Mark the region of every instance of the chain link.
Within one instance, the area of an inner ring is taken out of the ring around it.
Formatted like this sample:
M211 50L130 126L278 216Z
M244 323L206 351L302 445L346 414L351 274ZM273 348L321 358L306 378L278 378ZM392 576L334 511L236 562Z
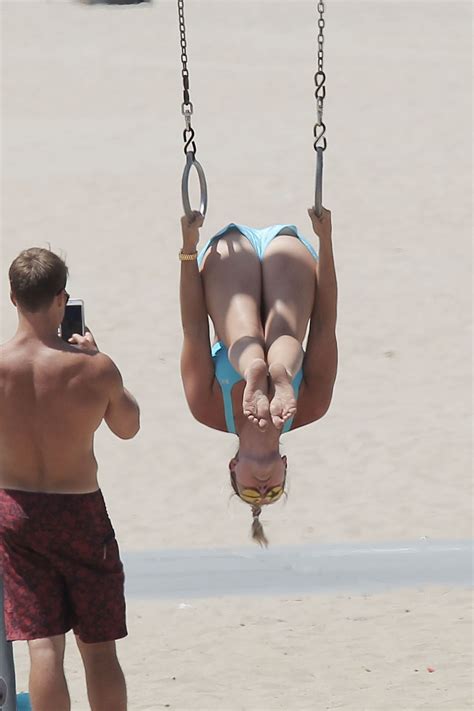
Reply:
M321 148L326 151L327 143L325 135L326 131L326 127L323 121L324 100L326 95L326 76L324 70L324 35L325 21L324 16L325 6L323 0L318 0L317 6L317 10L319 14L317 25L318 25L318 36L317 34L318 48L317 56L318 62L318 68L314 78L316 89L315 93L317 112L317 120L314 126L313 132L315 140L313 145L315 149Z
M181 73L183 82L183 102L181 108L185 121L185 128L183 132L184 146L184 154L191 153L195 156L197 149L194 139L195 133L191 123L191 118L193 114L193 105L190 99L189 84L189 78L187 50L186 30L184 12L184 0L178 0L177 4L178 6L179 25L182 69Z

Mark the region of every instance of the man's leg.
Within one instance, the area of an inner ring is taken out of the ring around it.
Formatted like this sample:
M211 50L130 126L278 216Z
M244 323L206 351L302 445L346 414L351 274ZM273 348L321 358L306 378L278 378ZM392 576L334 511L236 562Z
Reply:
M125 679L116 654L116 645L114 641L110 642L90 644L84 643L76 635L76 641L83 660L85 670L88 695L91 711L127 711L127 696ZM48 710L52 711L53 706Z
M32 707L36 711L71 711L70 699L63 668L65 645L65 635L59 635L54 637L32 640L28 642L31 663L29 685L29 689Z

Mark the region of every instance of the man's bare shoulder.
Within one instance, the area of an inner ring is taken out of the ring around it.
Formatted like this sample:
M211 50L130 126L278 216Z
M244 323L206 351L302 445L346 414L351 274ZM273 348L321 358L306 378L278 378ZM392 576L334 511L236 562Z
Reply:
M100 382L107 388L116 386L121 380L120 372L114 362L108 355L97 350L84 349L59 340L46 347L37 343L31 344L12 340L0 346L0 373L10 373L22 370L34 363L51 375L52 371L58 374L65 372L72 372L77 376Z
M97 350L95 353L85 353L85 355L89 357L91 366L95 369L97 375L110 380L113 381L120 378L120 373L116 365L110 356Z
M3 380L5 371L6 371L8 361L10 361L11 357L9 352L8 343L0 344L0 385Z
M10 371L15 366L24 359L23 353L23 349L20 348L14 338L0 345L0 373L5 373Z
M12 353L14 352L15 348L14 339L10 339L9 341L0 344L0 353L2 360L0 360L0 366L1 366L3 358L8 356Z
M121 379L120 373L117 367L111 357L101 351L84 349L73 345L68 344L67 348L68 352L78 357L81 365L81 369L88 378L103 383L104 387L111 387Z

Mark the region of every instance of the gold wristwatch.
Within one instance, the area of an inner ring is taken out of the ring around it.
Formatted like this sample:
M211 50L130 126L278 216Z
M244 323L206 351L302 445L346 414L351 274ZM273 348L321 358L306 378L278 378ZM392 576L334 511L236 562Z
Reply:
M180 249L179 256L179 260L182 261L193 261L197 259L198 252L196 251L195 251L191 253L185 253L181 250Z

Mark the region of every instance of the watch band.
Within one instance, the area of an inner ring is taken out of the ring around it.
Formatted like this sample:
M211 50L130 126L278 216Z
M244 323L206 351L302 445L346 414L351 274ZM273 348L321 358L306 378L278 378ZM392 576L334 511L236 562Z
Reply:
M196 251L192 253L185 253L181 250L180 249L179 256L179 260L182 261L193 261L197 259L198 252Z

